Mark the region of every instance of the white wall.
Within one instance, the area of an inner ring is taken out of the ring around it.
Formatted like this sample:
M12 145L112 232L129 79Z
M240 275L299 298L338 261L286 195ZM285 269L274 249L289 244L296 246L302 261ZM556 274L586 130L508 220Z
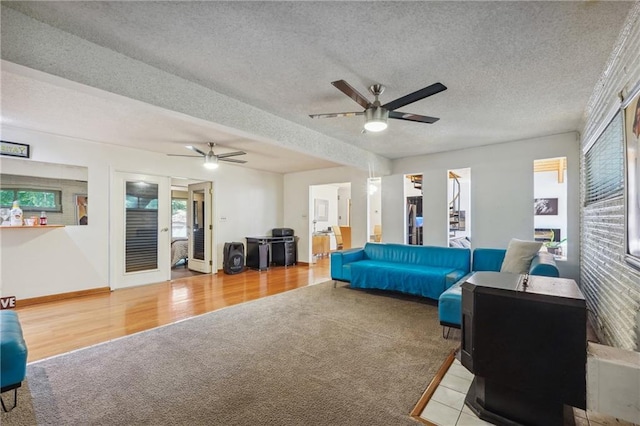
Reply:
M283 208L283 175L223 164L214 172L196 166L191 158L180 158L104 144L76 140L49 134L3 126L3 139L32 145L32 160L88 167L88 191L91 202L91 220L89 226L76 226L47 230L3 230L1 236L1 295L13 295L21 299L109 286L109 209L110 169L168 176L185 177L200 181L210 180L214 181L214 242L217 255L217 269L222 268L222 249L224 242L239 241L246 243L245 236L265 235L274 227L282 226Z
M533 230L533 161L537 159L566 156L568 161L568 227L569 259L558 264L562 276L578 280L579 240L579 152L578 135L574 132L563 134L476 148L394 160L392 175L383 177L383 227L386 241L403 242L403 222L402 203L396 194L403 190L402 175L409 173L423 173L423 215L425 219L423 244L445 246L448 240L447 180L447 170L470 167L471 171L471 226L473 230L472 247L494 247L505 248L511 238L532 240Z
M395 174L382 177L382 208L383 212L382 219L382 241L393 243L405 243L406 205L406 199L404 195L404 187L406 179L403 174Z
M367 239L367 172L349 167L332 168L295 173L284 174L284 218L283 225L294 229L296 234L299 238L298 245L298 261L311 263L310 230L310 217L314 212L309 208L313 205L309 201L309 186L347 182L351 182L351 215L352 247L363 246Z

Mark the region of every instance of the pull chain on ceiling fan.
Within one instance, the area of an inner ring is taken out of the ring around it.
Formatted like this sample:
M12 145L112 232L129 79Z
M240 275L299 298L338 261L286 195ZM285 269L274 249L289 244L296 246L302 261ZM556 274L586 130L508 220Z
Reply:
M216 169L219 165L219 161L244 164L248 161L229 158L235 156L247 154L243 151L236 151L217 155L213 153L213 149L216 145L214 142L207 143L209 150L207 153L191 145L187 145L186 148L191 150L199 154L198 156L190 155L170 154L166 154L170 156L195 157L204 157L204 167L210 169Z
M339 80L331 83L335 87L366 109L361 112L354 112L315 114L308 115L312 118L333 118L338 117L365 116L365 122L364 127L366 131L377 132L387 129L387 119L390 118L425 123L432 124L439 120L439 118L426 116L415 114L396 111L396 109L446 90L447 87L438 82L419 90L382 105L378 98L384 91L385 87L380 84L376 84L369 87L369 91L373 94L375 98L373 103L369 101L355 89L344 80Z

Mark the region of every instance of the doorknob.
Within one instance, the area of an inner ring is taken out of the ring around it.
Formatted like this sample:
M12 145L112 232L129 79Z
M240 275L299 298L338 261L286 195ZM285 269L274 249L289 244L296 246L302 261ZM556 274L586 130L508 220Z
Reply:
M164 232L168 232L168 227L164 227L166 228L163 228L159 231Z

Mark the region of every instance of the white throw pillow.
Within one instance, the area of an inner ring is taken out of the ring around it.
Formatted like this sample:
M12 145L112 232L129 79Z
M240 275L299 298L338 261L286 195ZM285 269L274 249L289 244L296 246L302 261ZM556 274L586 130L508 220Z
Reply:
M507 272L523 274L528 272L533 258L538 252L542 246L542 242L518 240L519 239L512 239L509 244L501 268L501 272Z

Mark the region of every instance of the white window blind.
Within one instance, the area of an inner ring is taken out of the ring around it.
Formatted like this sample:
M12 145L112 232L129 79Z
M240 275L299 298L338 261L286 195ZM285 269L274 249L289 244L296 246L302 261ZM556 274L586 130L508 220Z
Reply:
M623 194L624 186L624 152L623 129L622 113L618 112L612 120L585 155L585 206Z

